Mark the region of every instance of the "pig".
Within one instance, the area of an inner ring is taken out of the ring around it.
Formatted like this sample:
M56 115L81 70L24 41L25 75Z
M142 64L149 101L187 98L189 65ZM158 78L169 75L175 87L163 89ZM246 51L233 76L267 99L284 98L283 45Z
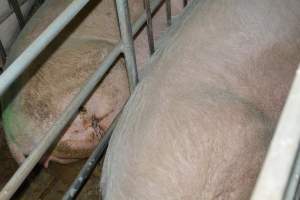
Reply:
M83 84L100 65L104 58L113 48L119 40L119 33L114 4L113 0L96 0L90 2L33 63L3 98L3 125L10 150L18 163L22 163L27 155L38 145L48 131L77 93ZM118 60L91 97L80 110L74 121L67 126L64 134L52 153L44 158L41 162L47 167L50 160L65 164L88 157L98 143L109 126L126 101L129 95L129 89L126 71L123 60ZM48 0L41 7L24 28L17 40L12 47L8 60L8 66L70 3L72 1ZM137 48L139 65L145 62L148 54L145 31L137 39L135 44ZM137 0L129 0L130 15L133 22L143 13L143 1ZM167 24L161 20L154 20L157 26L155 38ZM175 14L180 7L174 7Z
M102 200L140 199L170 199L208 200L217 199L244 200L249 199L263 161L277 121L286 98L296 69L300 60L300 0L194 0L187 10L189 14L179 26L178 31L168 39L165 46L153 58L146 73L127 103L111 138L105 158L102 173L101 184Z

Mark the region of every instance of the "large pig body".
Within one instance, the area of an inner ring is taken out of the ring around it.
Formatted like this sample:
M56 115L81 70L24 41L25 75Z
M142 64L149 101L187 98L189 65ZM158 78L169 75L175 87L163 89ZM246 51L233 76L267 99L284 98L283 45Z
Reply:
M100 65L104 58L119 40L119 33L113 0L96 0L90 2L84 9L31 65L24 75L18 80L5 97L4 102L3 123L8 143L12 153L18 162L22 162L25 158L40 141L72 99L79 91L81 87L88 78ZM66 128L66 132L51 155L47 160L53 160L64 163L87 157L101 138L115 116L121 109L129 95L127 75L123 62L119 60L102 82L71 124ZM11 50L8 60L8 66L72 1L48 0L41 7L24 28ZM136 20L141 14L143 10L143 1L137 0L129 0L132 21ZM139 54L138 64L145 62L148 52L147 46L143 45L146 38L145 34L136 43ZM158 20L159 31L164 24L162 20Z
M138 86L128 102L111 139L105 160L101 188L104 199L190 199L225 199L240 200L249 198L278 118L286 97L297 66L300 60L300 2L296 0L207 0L197 4L179 30L168 42L167 46L152 64L151 68Z

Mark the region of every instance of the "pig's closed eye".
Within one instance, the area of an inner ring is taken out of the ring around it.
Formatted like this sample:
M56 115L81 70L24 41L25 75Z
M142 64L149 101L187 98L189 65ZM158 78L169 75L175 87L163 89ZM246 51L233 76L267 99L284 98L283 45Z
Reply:
M83 106L79 108L79 112L83 114L86 114L87 113L87 109Z

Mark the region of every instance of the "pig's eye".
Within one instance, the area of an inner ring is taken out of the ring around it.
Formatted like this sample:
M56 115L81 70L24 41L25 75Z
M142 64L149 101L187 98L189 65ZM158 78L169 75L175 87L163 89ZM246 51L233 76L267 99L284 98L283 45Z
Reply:
M87 113L87 109L84 107L80 107L79 110L79 112L83 114Z

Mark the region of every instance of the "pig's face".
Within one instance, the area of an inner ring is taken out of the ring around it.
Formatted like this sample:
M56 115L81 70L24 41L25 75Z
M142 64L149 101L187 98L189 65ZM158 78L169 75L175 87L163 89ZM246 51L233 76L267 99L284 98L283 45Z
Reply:
M48 161L53 160L62 163L67 163L75 160L84 158L89 156L92 151L99 142L113 120L120 110L129 94L127 87L125 76L125 72L123 73L119 72L119 70L114 70L112 77L117 76L121 79L123 75L124 82L118 86L105 86L110 84L106 82L103 88L102 84L95 92L87 102L80 110L77 116L67 129L54 151L46 162L46 166L48 165ZM110 81L111 75L108 75L107 79L104 79L108 82ZM105 92L111 92L108 94Z

